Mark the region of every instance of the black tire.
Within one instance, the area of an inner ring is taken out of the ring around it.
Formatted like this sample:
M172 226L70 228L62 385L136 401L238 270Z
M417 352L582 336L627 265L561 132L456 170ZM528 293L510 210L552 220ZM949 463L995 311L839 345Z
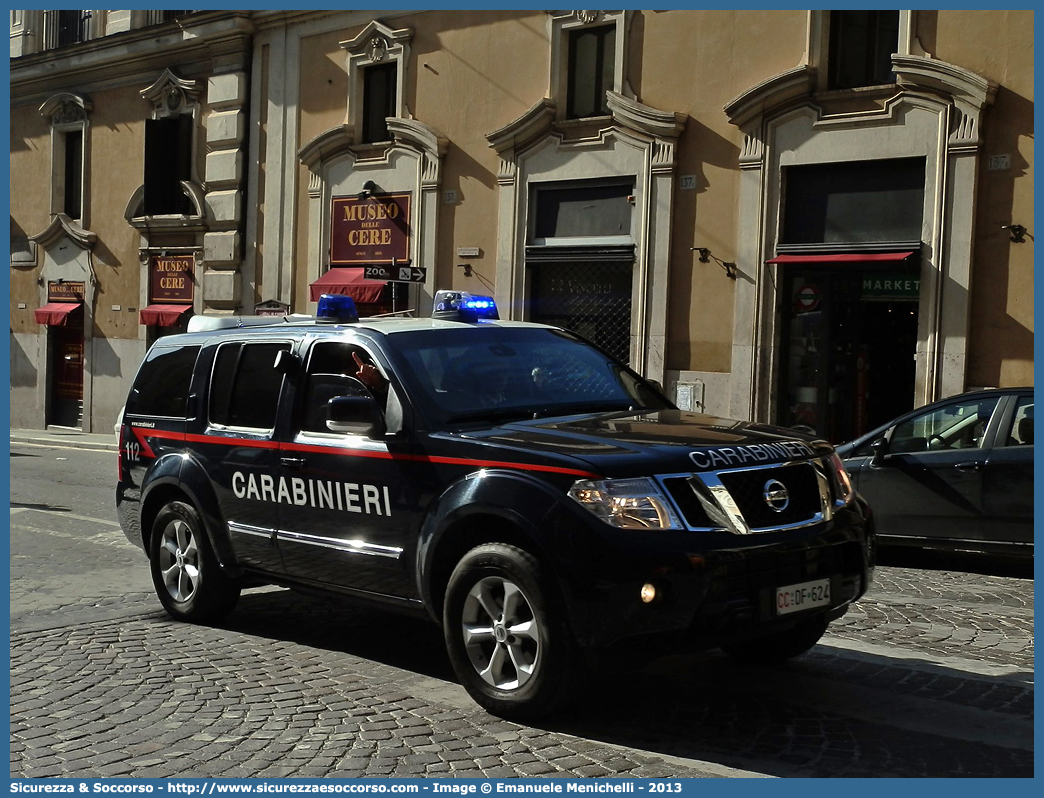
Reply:
M564 706L568 698L574 697L578 663L573 640L548 575L534 556L515 546L492 542L472 549L459 561L449 580L443 609L443 629L448 652L456 674L473 699L492 714L511 719L531 719L547 715ZM472 635L469 642L465 642L465 626L482 633Z
M199 515L191 505L177 500L164 506L156 517L150 542L150 569L157 594L165 610L173 619L201 623L219 619L231 612L239 598L240 587L222 571L212 551Z
M798 625L785 631L759 637L738 643L722 646L722 650L734 659L753 664L777 664L804 654L816 645L826 631L827 623L825 616L821 614L801 621Z

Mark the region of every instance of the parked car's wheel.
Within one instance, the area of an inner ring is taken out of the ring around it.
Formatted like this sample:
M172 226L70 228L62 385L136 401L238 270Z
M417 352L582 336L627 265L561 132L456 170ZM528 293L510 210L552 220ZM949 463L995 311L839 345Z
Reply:
M226 615L234 608L240 593L239 586L222 571L211 549L198 513L190 504L174 500L165 506L158 514L154 523L150 547L150 569L157 594L166 611L175 619L196 622L216 620Z
M738 643L722 646L722 650L735 659L754 664L775 664L791 659L805 653L815 646L825 632L827 625L826 617L821 614L801 621L797 626L782 632L762 636Z
M522 549L507 544L493 543L472 548L460 561L450 577L444 604L443 625L449 656L459 679L475 701L493 714L511 718L532 718L548 714L563 705L575 677L574 645L562 610L554 604L554 591L537 559Z

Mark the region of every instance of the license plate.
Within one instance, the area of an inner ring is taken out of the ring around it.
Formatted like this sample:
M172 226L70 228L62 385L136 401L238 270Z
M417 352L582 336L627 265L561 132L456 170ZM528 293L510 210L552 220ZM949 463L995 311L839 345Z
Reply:
M781 615L804 610L820 606L829 606L831 602L830 593L830 578L776 588L776 609L777 615Z

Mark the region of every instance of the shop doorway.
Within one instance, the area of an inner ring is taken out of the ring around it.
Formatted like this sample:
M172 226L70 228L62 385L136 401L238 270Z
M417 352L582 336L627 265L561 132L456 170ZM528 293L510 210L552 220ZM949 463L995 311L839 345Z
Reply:
M51 372L53 376L49 417L49 424L78 428L82 427L83 389L84 318L82 306L67 315L64 325L50 326Z
M782 266L781 314L783 327L777 422L784 426L810 430L836 444L848 441L914 407L915 361L918 322L919 270L917 263L890 263L887 267L850 264L815 266Z

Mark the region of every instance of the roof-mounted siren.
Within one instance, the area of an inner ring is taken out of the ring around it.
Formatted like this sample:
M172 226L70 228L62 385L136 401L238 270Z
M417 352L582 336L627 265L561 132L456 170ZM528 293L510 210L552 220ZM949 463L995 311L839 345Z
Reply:
M318 302L317 311L317 320L321 322L348 323L359 322L359 317L355 303L352 297L338 294L322 294Z
M499 315L494 299L488 296L473 295L467 292L446 290L441 290L436 293L433 306L432 318L468 322L472 322L484 319L499 319Z

